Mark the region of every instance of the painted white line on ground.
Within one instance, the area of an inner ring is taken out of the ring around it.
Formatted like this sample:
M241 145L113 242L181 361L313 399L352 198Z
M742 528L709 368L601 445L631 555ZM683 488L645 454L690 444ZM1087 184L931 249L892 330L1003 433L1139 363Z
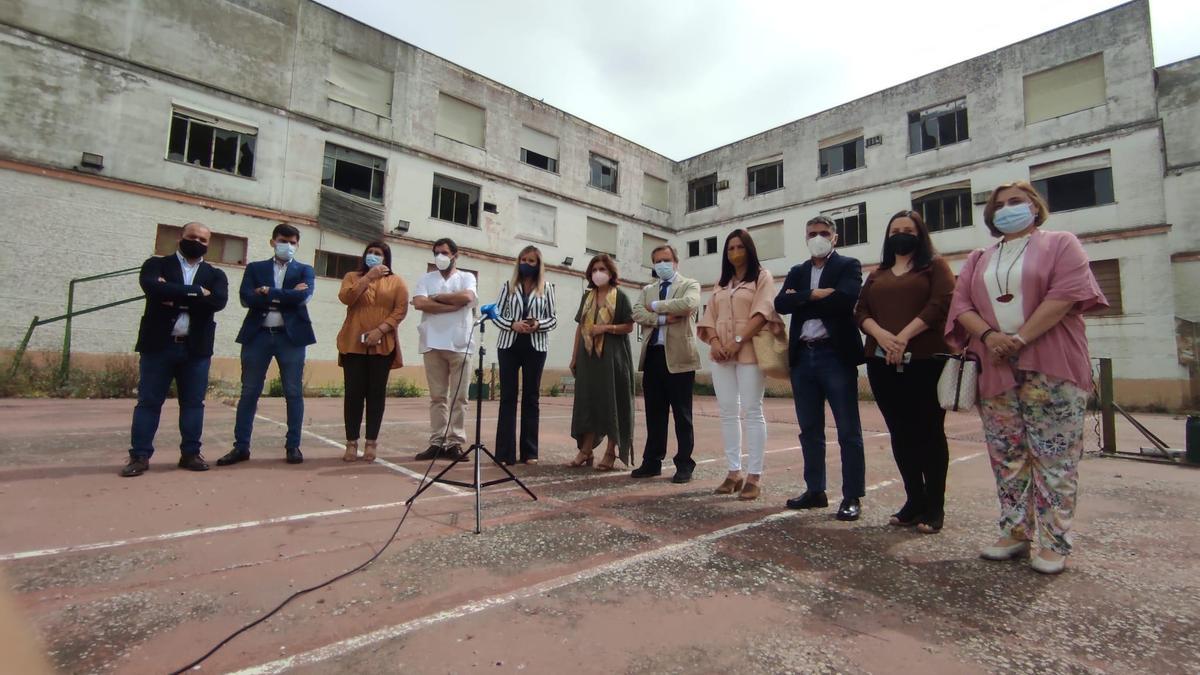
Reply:
M334 643L292 656L236 671L231 675L263 675L283 672L296 667L313 665L387 640L391 640L433 625L479 613L492 608L543 595L552 591L609 573L623 570L641 563L665 558L698 545L713 542L757 527L800 515L803 511L784 511L770 514L755 520L727 527L695 537L552 579L504 594L493 596ZM879 490L897 481L889 480L868 486L867 491ZM982 456L987 453L976 453L952 460L951 464L963 462Z
M386 426L425 425L429 423L424 420L415 420L411 421L405 420L399 420L395 421L384 421L380 424ZM323 423L321 424L310 424L308 428L327 428L329 427L338 428L345 426L339 423ZM559 415L555 416L540 416L539 420L553 420L570 419L571 415ZM499 417L483 417L480 421L498 421Z
M405 467L400 466L391 462L377 458L375 463L400 474L422 481L423 475ZM334 447L344 450L345 444L314 432L306 428L301 432ZM468 491L452 486L438 483L433 486L454 494L464 494ZM260 414L256 414L256 418L286 428L288 424L270 418Z

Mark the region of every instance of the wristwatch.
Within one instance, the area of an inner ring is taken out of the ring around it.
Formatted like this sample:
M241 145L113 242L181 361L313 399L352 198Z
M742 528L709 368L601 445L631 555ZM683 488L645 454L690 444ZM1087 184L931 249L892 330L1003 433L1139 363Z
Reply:
M737 335L734 340L736 344L741 344L743 341L743 336L739 335Z

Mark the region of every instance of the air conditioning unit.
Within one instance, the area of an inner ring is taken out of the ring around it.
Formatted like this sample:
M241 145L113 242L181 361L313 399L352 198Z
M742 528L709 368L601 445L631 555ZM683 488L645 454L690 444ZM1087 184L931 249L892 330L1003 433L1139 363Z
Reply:
M716 183L717 190L725 190L729 188L729 180L721 180Z
M978 205L986 204L987 201L990 195L990 191L983 191L979 192L972 193L972 200L973 204Z

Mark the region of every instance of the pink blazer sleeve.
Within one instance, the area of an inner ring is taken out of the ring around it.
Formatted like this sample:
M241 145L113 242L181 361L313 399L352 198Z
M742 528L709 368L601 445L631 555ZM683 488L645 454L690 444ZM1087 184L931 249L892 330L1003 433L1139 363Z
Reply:
M1097 307L1108 307L1109 303L1102 293L1091 269L1088 258L1081 244L1073 233L1059 231L1054 233L1055 246L1053 263L1050 267L1050 272L1045 300L1060 300L1074 302L1076 306L1073 311L1084 312Z
M781 327L783 323L774 306L774 299L776 295L776 288L773 276L766 269L762 269L757 280L755 294L751 305L750 318L759 313L765 318L768 324L777 324Z
M955 285L944 328L944 335L949 346L957 351L965 348L970 338L968 331L957 322L958 317L969 311L977 311L972 298L972 286L975 275L975 268L982 254L983 249L975 249L968 257L961 270Z

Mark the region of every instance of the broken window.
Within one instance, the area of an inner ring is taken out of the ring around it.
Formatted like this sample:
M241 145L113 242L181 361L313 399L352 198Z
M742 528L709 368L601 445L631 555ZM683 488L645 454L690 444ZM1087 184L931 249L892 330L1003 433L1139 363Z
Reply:
M382 203L383 201L386 160L343 147L327 143L325 149L322 184L353 196Z
M1045 198L1051 212L1063 211L1114 203L1114 194L1111 168L1098 169L1064 174L1034 181L1033 185Z
M968 120L965 97L956 101L924 110L909 113L909 129L910 153L916 153L963 141L969 138Z
M748 170L748 195L751 196L773 191L784 187L783 180L783 161L779 160L774 162L752 166Z
M837 174L864 166L864 139L860 136L858 138L820 148L819 153L819 176L824 177Z
M687 208L689 212L715 206L717 202L717 174L714 173L688 182L688 203Z
M535 167L548 171L558 173L558 138L541 132L523 125L520 131L520 161Z
M359 269L360 261L360 256L317 250L314 264L315 272L318 276L339 279L344 278L348 273Z
M846 247L868 243L866 203L864 202L849 206L820 213L828 217L834 222L838 248Z
M912 210L920 213L931 232L968 227L972 225L972 204L970 186L936 190L918 194L913 197Z
M247 238L211 232L207 252L204 257L206 261L216 264L243 265L246 263ZM164 256L173 255L177 250L183 227L165 224L159 224L156 232L155 249L155 255Z
M167 159L246 177L252 177L257 129L191 111L173 110L169 134Z
M716 236L712 236L705 239L705 246L706 254L712 254L717 253L718 247L718 239Z
M701 255L701 244L700 240L692 240L687 242L688 252L688 257L697 257Z
M472 227L478 227L478 204L480 196L480 187L440 175L434 175L431 209L431 217Z
M589 184L594 187L611 192L616 193L618 184L618 162L590 152L589 160L590 174Z

